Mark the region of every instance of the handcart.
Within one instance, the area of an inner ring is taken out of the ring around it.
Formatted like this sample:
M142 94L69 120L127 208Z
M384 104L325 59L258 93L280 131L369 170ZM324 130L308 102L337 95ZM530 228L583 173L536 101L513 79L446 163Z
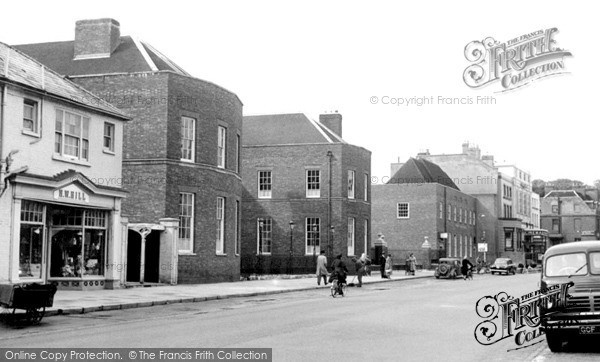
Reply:
M2 317L9 323L14 322L17 316L16 309L25 310L25 318L28 323L36 325L40 323L45 314L46 307L52 307L53 303L53 299L57 289L56 285L52 284L41 284L34 283L30 284L0 284L0 306L6 308L6 312Z

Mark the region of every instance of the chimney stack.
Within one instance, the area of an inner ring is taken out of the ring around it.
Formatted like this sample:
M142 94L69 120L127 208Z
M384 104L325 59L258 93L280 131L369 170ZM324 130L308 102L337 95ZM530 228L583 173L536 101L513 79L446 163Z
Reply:
M337 136L342 137L342 115L336 112L335 113L325 114L319 114L319 122L336 134Z
M120 43L120 24L113 19L107 18L102 19L82 20L76 22L74 49L74 59L104 58L110 56Z
M494 167L494 156L492 155L483 155L481 160L490 166Z

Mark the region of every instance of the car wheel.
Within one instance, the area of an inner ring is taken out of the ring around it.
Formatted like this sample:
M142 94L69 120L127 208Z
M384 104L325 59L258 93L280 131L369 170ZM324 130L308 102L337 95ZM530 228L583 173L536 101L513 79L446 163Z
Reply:
M562 350L563 341L559 334L555 332L546 331L546 338L549 349L553 352L561 352Z
M495 272L491 271L491 275L495 275Z

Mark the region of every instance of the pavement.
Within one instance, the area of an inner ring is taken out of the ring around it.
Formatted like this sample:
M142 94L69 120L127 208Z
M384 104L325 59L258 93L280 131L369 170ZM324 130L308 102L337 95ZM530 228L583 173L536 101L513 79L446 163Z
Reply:
M331 287L322 285L318 287L315 276L310 278L259 280L203 284L145 287L109 290L68 291L62 290L57 291L54 298L53 307L46 309L46 316L87 313L101 311L136 308L178 303L200 302L218 299L223 299L311 290ZM402 271L392 275L390 279L382 279L379 273L363 277L363 284L390 283L433 277L433 270L418 270L414 276L405 275ZM352 282L352 276L348 276L348 283Z

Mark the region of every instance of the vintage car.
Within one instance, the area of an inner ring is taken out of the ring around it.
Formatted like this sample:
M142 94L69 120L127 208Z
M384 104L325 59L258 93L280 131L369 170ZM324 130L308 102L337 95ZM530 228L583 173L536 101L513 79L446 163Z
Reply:
M578 241L554 246L548 249L544 255L541 278L540 291L543 297L540 302L541 327L545 333L548 346L552 352L560 352L563 347L563 342L588 336L598 339L600 335L600 241Z
M450 278L454 279L461 275L461 260L458 258L439 258L439 264L436 268L434 275L437 279L442 278Z
M501 274L516 274L516 271L517 267L513 262L511 259L505 258L497 258L494 262L490 267L490 271L492 275L496 273Z

